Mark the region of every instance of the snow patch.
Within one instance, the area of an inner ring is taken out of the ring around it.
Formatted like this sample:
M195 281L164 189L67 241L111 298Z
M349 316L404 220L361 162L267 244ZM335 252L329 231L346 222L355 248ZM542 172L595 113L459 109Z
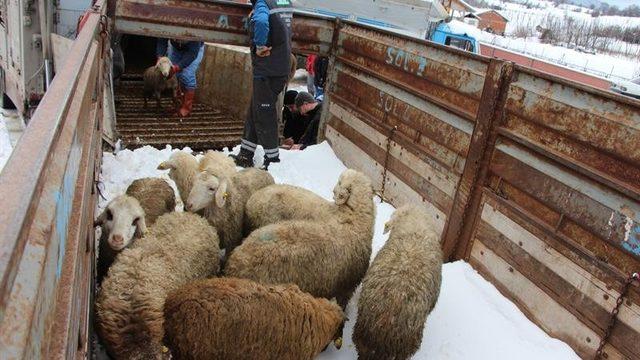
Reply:
M8 160L13 150L13 145L12 147L11 141L4 117L0 113L0 172L1 172Z

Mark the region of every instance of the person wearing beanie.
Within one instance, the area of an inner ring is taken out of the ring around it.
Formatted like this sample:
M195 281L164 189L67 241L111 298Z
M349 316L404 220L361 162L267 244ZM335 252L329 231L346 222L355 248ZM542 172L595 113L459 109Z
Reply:
M278 110L276 106L277 99L287 85L291 67L291 41L292 35L291 26L293 11L291 0L252 0L252 9L249 25L249 32L253 77L252 95L250 107L245 122L239 155L230 155L238 166L245 167L254 167L253 159L255 150L261 144L265 151L264 168L268 168L269 164L280 161L279 156Z
M298 149L302 150L309 146L316 144L321 116L322 103L317 101L312 95L306 92L301 92L296 96L295 105L299 113L307 119L307 125L305 130L299 141L290 148L292 149Z
M180 90L179 93L179 106L176 110L175 115L181 117L185 117L189 116L192 110L197 85L196 78L196 74L203 57L204 51L204 43L200 41L192 41L170 40L161 38L157 39L156 52L157 60L161 57L168 56L173 65L171 69L169 77L177 76Z
M285 139L283 143L285 148L290 146L298 142L304 133L308 124L307 118L298 113L295 101L298 92L294 90L290 90L285 93L284 99L283 116L284 125L283 134Z

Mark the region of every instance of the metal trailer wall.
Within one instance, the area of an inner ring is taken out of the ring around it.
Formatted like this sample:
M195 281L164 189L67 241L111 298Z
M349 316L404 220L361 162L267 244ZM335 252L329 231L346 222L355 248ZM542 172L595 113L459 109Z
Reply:
M108 39L104 15L103 1L98 1L73 45L63 68L59 71L0 175L0 290L0 359L41 359L86 358L88 354L92 285L92 268L95 256L93 223L96 198L95 181L100 169L101 126L103 90L106 76L104 55L108 53Z
M320 53L331 56L331 74L324 104L323 132L340 158L349 166L365 171L395 206L408 202L421 202L437 220L448 260L466 259L548 333L570 344L582 357L592 357L608 327L610 315L626 279L640 267L640 102L554 77L497 59L491 59L349 22L338 22L333 19L297 14L294 18L294 51L301 53ZM211 1L127 0L117 3L116 26L123 32L245 45L248 6ZM640 353L640 297L636 283L621 306L618 321L604 349L609 358L637 358Z

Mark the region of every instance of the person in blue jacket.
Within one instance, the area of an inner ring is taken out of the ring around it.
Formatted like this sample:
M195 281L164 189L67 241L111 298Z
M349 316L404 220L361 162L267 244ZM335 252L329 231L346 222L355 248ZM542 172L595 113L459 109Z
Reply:
M156 54L158 58L168 56L173 65L169 76L177 76L180 88L181 99L179 99L181 105L179 109L176 109L176 116L185 117L189 116L192 110L197 84L196 77L196 73L203 57L204 49L204 43L199 41L187 41L162 39L158 39L157 42Z
M251 0L253 9L249 25L250 42L253 70L253 86L251 103L245 123L240 153L232 156L239 167L254 167L253 159L254 153L258 145L262 145L265 151L264 168L268 168L270 163L279 162L279 147L278 120L276 104L278 96L285 88L290 73L291 63L291 24L293 11L290 0Z

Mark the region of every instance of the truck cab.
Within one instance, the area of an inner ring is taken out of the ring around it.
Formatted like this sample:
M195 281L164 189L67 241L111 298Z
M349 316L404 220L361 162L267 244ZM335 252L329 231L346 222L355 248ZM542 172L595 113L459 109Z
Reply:
M444 45L451 46L466 51L474 53L479 53L479 43L475 38L466 34L455 31L445 22L441 22L428 40Z

